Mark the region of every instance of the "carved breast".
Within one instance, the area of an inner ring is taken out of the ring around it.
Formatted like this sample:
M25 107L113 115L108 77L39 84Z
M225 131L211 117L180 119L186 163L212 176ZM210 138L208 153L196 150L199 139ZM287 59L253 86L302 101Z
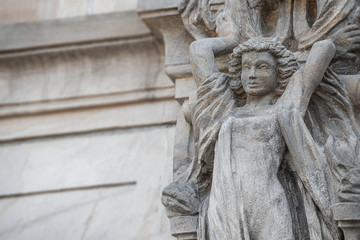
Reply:
M249 168L253 169L254 164L258 166L258 167L263 166L265 172L270 172L275 171L281 162L285 144L285 142L281 134L280 127L275 113L241 113L238 112L230 116L228 120L230 124L224 124L230 126L231 126L231 149L235 162L231 163L238 165L244 170Z
M267 144L274 143L278 144L282 142L282 138L277 118L275 113L255 114L242 113L231 116L232 126L232 136L235 141L233 142L247 142L256 144L267 143Z

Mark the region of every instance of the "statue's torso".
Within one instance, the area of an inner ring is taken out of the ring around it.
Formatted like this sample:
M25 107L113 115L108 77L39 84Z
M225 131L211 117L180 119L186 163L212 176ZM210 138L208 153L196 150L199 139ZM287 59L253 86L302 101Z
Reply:
M285 147L285 142L282 136L280 128L274 108L271 106L269 110L253 113L244 111L240 108L235 110L223 123L220 131L216 149L216 153L213 177L213 184L209 209L211 218L214 217L210 222L217 222L217 215L222 215L221 219L227 219L226 221L236 221L240 218L241 224L240 228L244 229L244 235L248 235L250 239L255 239L262 240L269 239L273 240L278 239L293 239L292 231L291 218L285 193L277 177L278 169L282 159ZM220 195L225 195L235 204L231 206L226 203L219 203L223 199ZM267 223L276 221L282 228L275 229L268 226ZM225 185L229 186L232 190L224 192L221 188ZM230 155L222 155L223 149L230 149ZM227 212L234 211L234 207L238 210L238 215L227 214ZM222 208L223 212L218 212ZM223 223L226 225L231 223ZM215 235L214 231L210 231Z
M241 188L244 198L244 204L253 206L247 207L247 211L259 211L255 208L273 207L277 207L276 204L281 201L286 201L286 197L283 189L277 177L278 170L282 160L285 147L285 142L282 136L279 124L274 110L272 109L263 112L249 113L244 112L239 109L226 121L231 121L231 162L235 181L241 184ZM252 212L253 216L256 213Z

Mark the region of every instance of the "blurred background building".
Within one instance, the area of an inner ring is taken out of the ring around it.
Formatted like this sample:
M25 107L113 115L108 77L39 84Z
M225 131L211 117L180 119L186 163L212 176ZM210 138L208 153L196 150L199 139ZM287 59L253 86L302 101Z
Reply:
M170 226L160 199L162 189L172 180L174 139L178 112L189 91L193 87L187 53L187 46L193 39L185 34L176 10L176 0L0 0L0 240L61 239L170 239Z

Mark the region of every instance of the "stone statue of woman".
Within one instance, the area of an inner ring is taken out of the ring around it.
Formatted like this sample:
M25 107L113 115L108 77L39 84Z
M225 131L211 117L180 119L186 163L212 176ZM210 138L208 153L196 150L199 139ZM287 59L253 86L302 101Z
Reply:
M313 61L294 77L290 78L297 69L295 57L279 43L271 39L256 38L248 41L236 48L232 56L231 69L234 74L241 72L241 82L237 79L238 90L242 87L246 95L245 106L234 108L222 121L215 150L215 154L211 190L204 216L203 225L206 229L207 239L279 239L290 240L294 238L292 231L291 216L285 193L277 177L278 170L282 161L286 143L281 131L278 111L295 108L303 117L311 96L316 87L319 83L334 53L334 46L329 42L320 42L312 49ZM298 86L290 86L285 90L287 84L290 79ZM293 95L299 95L298 98L288 99ZM224 77L214 81L226 81ZM315 75L313 67L319 68Z
M197 79L198 89L192 100L187 115L188 120L192 123L195 139L195 158L192 166L186 175L169 185L163 192L163 202L167 209L169 217L183 215L199 215L198 239L299 239L299 233L295 233L293 225L294 217L289 206L292 197L288 195L289 189L284 189L278 178L279 168L285 160L296 174L305 218L306 232L301 235L311 239L341 239L341 235L330 210L331 205L342 197L346 197L348 192L338 193L342 178L350 170L359 166L359 138L351 105L337 76L327 69L335 51L335 47L331 41L321 41L314 44L305 65L299 69L295 56L279 42L272 38L257 37L244 42L234 49L230 63L230 77L217 71L216 67L207 66L206 69L215 69L210 77L203 79L202 66L216 64L203 58L197 51L196 44L190 46L194 78Z
M183 107L186 119L192 126L194 138L194 158L188 172L164 189L163 200L169 217L178 220L174 223L180 225L190 219L198 218L197 239L327 239L331 240L344 239L337 220L360 218L357 210L360 205L360 125L354 114L353 106L359 107L358 95L359 77L358 51L359 47L359 5L355 0L338 1L334 0L326 1L289 0L283 1L251 0L225 0L224 10L219 12L216 18L211 18L210 2L206 0L183 0L180 9L186 27L197 40L190 45L191 64L197 91ZM221 73L215 63L215 57L232 52L228 74ZM358 229L356 234L343 229L346 240L360 238L360 227L346 223L348 229ZM208 28L216 31L216 37L210 37L207 31L199 31L196 25L201 18ZM334 59L334 45L328 41L315 42L328 38L337 46ZM346 211L354 213L350 218ZM347 204L343 211L342 203ZM333 216L340 212L342 216Z

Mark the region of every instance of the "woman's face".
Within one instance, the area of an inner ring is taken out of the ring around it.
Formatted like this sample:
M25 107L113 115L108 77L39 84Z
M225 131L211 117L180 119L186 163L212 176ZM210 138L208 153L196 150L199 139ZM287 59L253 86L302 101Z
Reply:
M278 86L277 67L276 62L274 58L270 53L266 52L249 52L243 54L242 59L242 68L241 79L244 90L247 95L254 96L264 96L274 92Z

